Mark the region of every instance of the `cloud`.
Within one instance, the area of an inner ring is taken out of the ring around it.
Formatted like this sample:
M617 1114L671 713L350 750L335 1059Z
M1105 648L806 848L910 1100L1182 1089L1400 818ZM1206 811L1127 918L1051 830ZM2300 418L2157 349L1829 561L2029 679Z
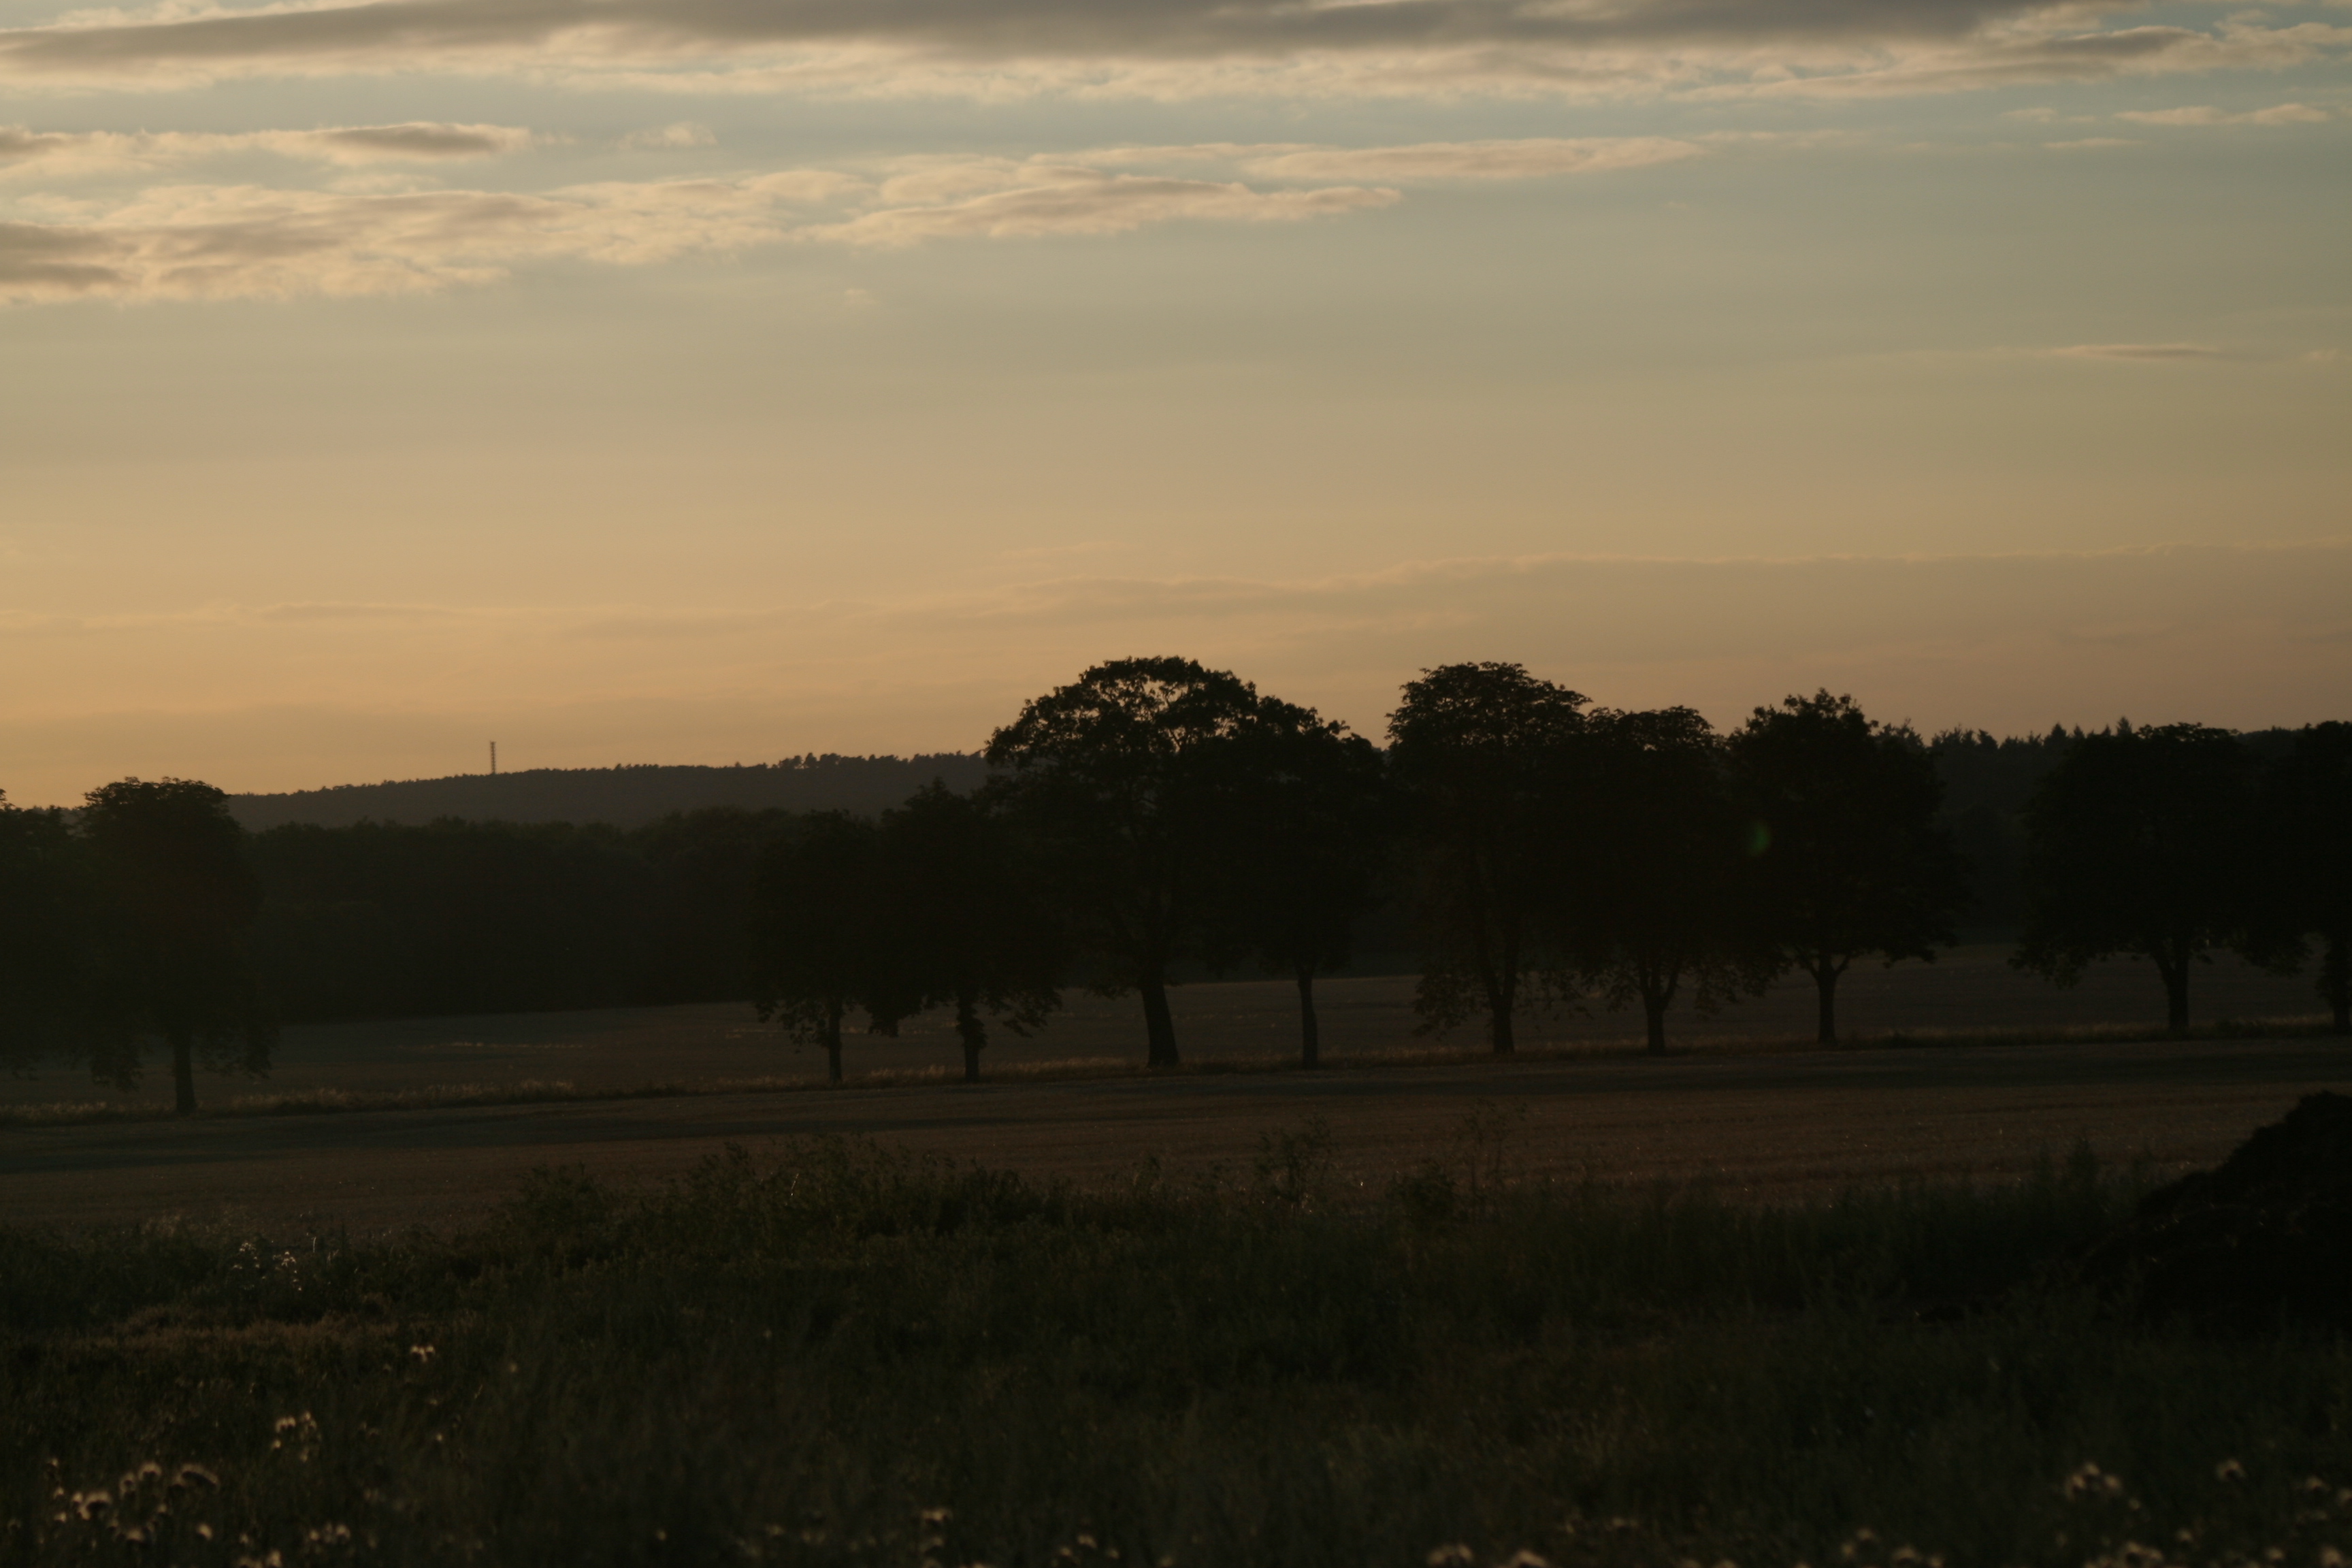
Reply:
M2231 113L2209 106L2186 107L2168 110L2119 111L2115 118L2143 124L2174 126L2278 125L2328 122L2332 117L2327 110L2297 103L2286 103L2258 110Z
M2142 363L2168 363L2210 361L2230 357L2224 351L2209 346L2187 343L2108 343L2071 345L2041 351L2046 357Z
M715 145L717 138L709 126L698 122L680 121L660 127L638 131L622 138L621 146L636 149L674 150Z
M439 163L485 158L526 150L537 140L530 130L515 127L418 121L399 124L226 133L183 132L38 132L23 126L0 126L0 177L110 174L150 171L214 158L259 153L341 166L404 163Z
M1528 93L1612 94L1690 89L1764 95L1906 93L2294 63L2352 46L2352 30L2315 22L2276 27L2239 17L2208 31L2172 26L2083 31L2116 0L1915 0L1898 6L1864 0L1621 0L1607 6L1510 0L372 0L246 9L177 4L151 13L90 12L48 26L0 30L0 78L23 83L174 85L238 75L380 74L403 70L489 71L688 90L1128 94L1178 96L1238 92L1451 93L1479 86Z
M960 199L875 206L847 216L814 221L805 210L875 195L867 182L831 170L790 170L737 178L583 184L544 194L440 190L381 194L201 185L157 187L108 210L85 203L58 204L64 216L48 222L0 222L0 300L209 299L400 293L495 281L518 264L583 260L630 266L791 240L895 247L932 238L1108 235L1177 219L1255 222L1297 220L1387 205L1397 193L1352 187L1263 191L1243 184L1024 164L998 189Z
M2093 137L2063 141L2049 142L2042 143L2043 148L2053 151L2096 151L2137 146L2144 144L2135 139L2112 137Z
M1292 221L1392 205L1401 198L1397 191L1345 186L1300 191L1260 191L1243 184L1111 174L1079 168L1046 168L1035 182L936 205L889 207L805 231L807 237L862 246L901 247L930 238L966 236L1020 237L1056 235L1110 235L1179 218L1251 222Z
M1057 162L1089 167L1145 165L1228 168L1255 178L1299 181L1339 180L1412 184L1458 180L1501 181L1647 166L1703 155L1706 149L1695 142L1661 137L1599 137L1576 139L1536 138L1418 143L1355 148L1307 142L1144 145L1093 149L1057 160L930 158L899 161L898 174L883 187L886 196L967 194L1019 184ZM1772 137L1773 133L1711 133L1711 138Z
M1646 166L1703 155L1704 149L1689 142L1660 137L1544 139L1426 143L1360 149L1318 148L1286 151L1244 159L1241 164L1249 174L1270 178L1356 180L1409 183L1434 180L1503 180Z

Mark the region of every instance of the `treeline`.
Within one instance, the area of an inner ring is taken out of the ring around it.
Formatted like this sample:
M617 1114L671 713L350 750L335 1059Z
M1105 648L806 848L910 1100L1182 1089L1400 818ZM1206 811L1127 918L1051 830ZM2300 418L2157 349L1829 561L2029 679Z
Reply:
M257 1069L276 1021L740 999L841 1067L845 1037L950 1007L973 1077L992 1027L1034 1029L1072 985L1139 996L1150 1061L1181 1060L1167 989L1184 973L1277 973L1297 984L1302 1058L1317 1060L1316 981L1347 965L1369 921L1409 920L1424 1027L1475 1026L1502 1053L1530 1005L1640 1008L1654 1049L1678 998L1710 1011L1796 970L1815 984L1821 1040L1835 1040L1838 981L1856 963L1931 958L1984 903L1969 861L1991 848L2022 931L2016 961L2063 984L2117 952L2153 961L2175 1029L2187 1026L2194 966L2224 949L2284 970L2311 957L2339 1031L2352 1026L2352 726L2334 722L2248 739L2199 725L2064 732L2025 742L1957 733L1927 741L1825 692L1760 710L1726 734L1689 709L1618 711L1507 663L1444 666L1405 686L1382 747L1225 672L1164 658L1111 662L1031 702L991 740L978 789L933 784L881 813L704 810L635 828L462 822L242 830L221 792L183 780L105 785L79 814L0 809L0 1048L17 1063L64 1053L128 1083L145 1039L167 1045L182 1106L193 1105L192 1062Z

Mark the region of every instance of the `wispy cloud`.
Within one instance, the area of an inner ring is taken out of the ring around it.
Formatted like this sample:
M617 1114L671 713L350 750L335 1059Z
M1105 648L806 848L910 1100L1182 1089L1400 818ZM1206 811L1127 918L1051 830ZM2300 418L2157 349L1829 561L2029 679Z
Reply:
M621 139L621 144L627 148L658 150L678 150L715 145L717 137L709 126L698 122L681 121L633 132Z
M1470 88L1569 95L1688 90L1769 96L1913 93L2296 63L2352 46L2352 30L2314 21L2276 27L2242 16L2210 27L2093 26L2114 0L1921 0L1897 6L1860 0L1780 0L1732 5L1709 0L1627 0L1609 6L1561 5L1548 0L898 0L886 5L817 0L371 0L243 9L181 5L147 13L89 12L49 26L0 30L0 79L34 82L175 85L240 75L375 74L419 69L585 79L669 89L1197 95L1232 92L1452 93Z
M2144 363L2174 363L2212 361L2231 357L2225 351L2210 346L2189 343L2086 343L2048 349L2040 352L2048 358Z
M1646 166L1704 155L1704 149L1691 142L1660 137L1542 139L1426 143L1360 149L1318 148L1286 151L1242 160L1242 167L1250 174L1269 178L1362 180L1403 183L1455 180L1509 180Z
M935 205L887 207L803 231L805 237L857 245L894 247L951 237L1024 237L1052 235L1109 235L1180 218L1251 222L1292 221L1392 205L1401 197L1394 190L1343 186L1300 191L1255 189L1245 184L1048 167L1034 183Z
M1288 223L1386 207L1403 199L1396 185L1460 180L1485 182L1634 169L1704 155L1695 142L1642 137L1441 142L1354 148L1303 143L1131 147L1083 154L1084 161L950 155L895 158L863 173L802 168L721 177L577 184L542 193L404 188L304 190L194 184L154 187L111 206L93 198L29 197L18 202L20 221L0 223L0 300L205 299L395 293L492 281L520 265L577 259L630 266L783 242L898 248L936 239L1110 236L1171 222ZM497 128L409 126L211 138L240 147L323 146L319 157L352 162L414 154L454 157L462 140ZM73 145L111 146L103 139L25 134L29 157L66 158ZM501 132L504 145L526 145L530 132ZM202 154L168 142L173 156Z
M259 153L340 166L443 163L486 158L526 150L537 140L530 130L509 126L416 121L397 124L223 133L194 132L42 132L22 126L0 126L0 176L66 177L146 172L215 158Z
M2327 122L2334 117L2326 110L2292 102L2250 111L2230 112L2210 106L2195 106L2157 110L2120 110L2115 118L2143 124L2168 126L2227 126L2248 125L2271 126Z
M0 223L0 300L31 301L81 298L143 300L385 294L495 281L518 264L576 259L630 266L791 240L892 247L933 238L1110 235L1178 219L1255 222L1305 219L1390 205L1396 192L1352 187L1261 190L1244 184L1050 168L1010 186L963 199L885 205L819 220L810 212L870 190L864 181L831 171L787 171L738 179L598 184L533 195L474 190L374 194L194 185L158 187L108 211L73 203L58 221Z

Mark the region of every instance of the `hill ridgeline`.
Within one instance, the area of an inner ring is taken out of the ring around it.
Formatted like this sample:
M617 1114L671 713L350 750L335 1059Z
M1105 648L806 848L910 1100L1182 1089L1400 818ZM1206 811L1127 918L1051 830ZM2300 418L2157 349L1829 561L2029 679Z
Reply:
M604 823L621 828L642 826L674 813L721 806L801 811L840 809L869 814L895 806L936 778L960 793L978 787L989 772L978 754L950 752L910 757L811 755L774 763L718 766L646 764L608 768L548 769L336 786L280 794L232 795L228 804L235 816L250 832L297 823L340 828L363 820L416 826L448 816L476 821Z

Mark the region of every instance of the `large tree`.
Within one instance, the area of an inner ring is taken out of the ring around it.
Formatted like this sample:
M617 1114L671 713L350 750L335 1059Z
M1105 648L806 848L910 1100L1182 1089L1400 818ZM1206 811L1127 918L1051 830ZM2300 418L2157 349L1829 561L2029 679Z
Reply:
M2035 792L2026 813L2028 920L2016 963L2071 985L2089 963L2118 953L2145 957L2155 965L2166 990L2168 1027L2178 1034L2189 1026L2190 972L2215 949L2243 945L2250 924L2251 868L2257 801L2255 757L2231 731L2191 723L2135 729L2126 724L2077 740Z
M2317 987L2330 1007L2335 1033L2352 1034L2352 723L2332 721L2305 727L2295 735L2293 752L2272 769L2265 782L2263 816L2269 842L2263 910L2257 911L2257 923L2278 927L2294 940L2315 933L2321 949Z
M1058 1008L1065 954L1062 924L1010 830L998 789L961 796L936 781L880 820L885 938L895 951L912 1005L953 1007L967 1081L978 1081L990 1015L1016 1035L1029 1034Z
M0 795L0 1070L25 1070L42 1057L65 1047L87 1001L87 901L81 868L64 812L12 807Z
M829 1081L841 1082L844 1020L854 1009L866 1011L870 1030L887 1033L915 1005L903 952L886 930L878 831L874 823L842 811L813 813L762 851L754 876L752 929L754 1002L762 1022L776 1022L795 1043L819 1045L825 1051Z
M1391 767L1407 795L1418 859L1419 913L1428 955L1414 1002L1425 1029L1449 1027L1484 1015L1493 1051L1506 1056L1515 1050L1515 1017L1530 978L1542 971L1538 943L1549 914L1564 894L1559 850L1581 830L1570 809L1587 699L1511 663L1482 662L1430 668L1404 687L1400 706L1390 717Z
M1018 718L992 735L986 755L992 764L1010 771L1007 796L1072 922L1097 989L1107 994L1139 994L1150 1066L1175 1066L1181 1061L1168 994L1172 965L1186 958L1213 961L1230 949L1229 936L1218 928L1220 859L1234 851L1215 807L1223 792L1221 773L1234 765L1233 739L1256 723L1268 701L1238 677L1179 658L1137 658L1106 663L1025 705Z
M1967 895L1961 859L1937 816L1943 791L1935 759L1909 731L1874 723L1850 698L1822 691L1810 698L1790 695L1778 709L1759 708L1728 742L1739 804L1750 817L1759 934L1771 947L1775 966L1800 968L1817 984L1818 1042L1834 1044L1837 982L1856 958L1874 954L1889 964L1909 958L1932 961L1937 944L1956 941L1951 918Z
M194 781L129 778L89 792L77 828L91 857L100 900L96 1009L117 1027L112 1048L95 1049L92 1062L102 1077L127 1087L140 1070L135 1040L142 1032L161 1036L171 1054L177 1111L194 1110L194 1066L198 1058L216 1071L267 1072L276 1033L262 1008L246 939L262 903L259 883L245 861L243 830L228 811L225 792Z
M1580 889L1559 909L1560 938L1580 984L1613 1007L1640 1003L1651 1052L1665 1050L1665 1012L1687 984L1697 1010L1709 1014L1743 990L1756 990L1769 969L1753 934L1741 822L1727 784L1725 751L1707 721L1692 709L1675 708L1652 711L1598 710L1587 720L1584 813L1598 828L1577 841Z
M1256 721L1234 738L1232 765L1217 771L1223 784L1217 807L1230 847L1217 861L1228 870L1221 929L1266 968L1292 978L1298 994L1302 1063L1311 1068L1320 1064L1320 1036L1314 982L1349 960L1355 922L1378 900L1397 813L1381 754L1369 741L1307 709L1267 702Z

